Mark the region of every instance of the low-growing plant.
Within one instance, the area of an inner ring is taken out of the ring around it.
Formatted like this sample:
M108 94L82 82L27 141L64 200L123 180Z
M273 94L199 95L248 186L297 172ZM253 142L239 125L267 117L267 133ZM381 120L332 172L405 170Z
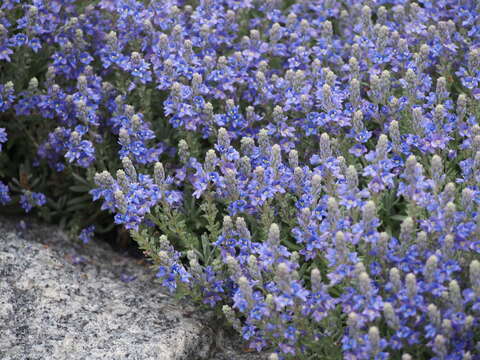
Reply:
M60 223L85 242L116 227L123 233L128 232L151 262L161 284L173 294L189 298L221 314L254 350L270 352L270 359L474 359L479 357L480 267L480 7L475 1L383 0L322 1L196 0L100 0L91 3L77 0L4 0L0 6L0 143L3 148L0 167L0 201L6 211L35 211L46 220Z

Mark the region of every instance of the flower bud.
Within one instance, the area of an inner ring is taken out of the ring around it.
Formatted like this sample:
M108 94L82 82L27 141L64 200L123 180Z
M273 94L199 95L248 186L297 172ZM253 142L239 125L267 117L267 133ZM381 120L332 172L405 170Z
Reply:
M397 330L400 326L400 322L397 316L391 303L385 302L383 305L383 310L385 319L389 327L393 329L393 330Z
M205 114L207 123L210 125L214 124L214 113L213 106L210 102L206 102L204 105L203 112Z
M333 101L333 95L332 91L331 86L325 83L322 88L322 105L324 110L328 113L334 110L335 109L335 105Z
M258 135L258 143L261 150L264 155L270 154L269 153L270 145L270 141L268 133L269 132L265 129L261 129Z
M449 338L450 339L453 333L452 321L449 319L443 319L441 329L442 327L442 333L448 341Z
M276 270L276 278L278 285L281 290L285 292L289 292L290 290L289 285L290 287L291 274L292 274L290 269L287 264L282 262L282 263L278 264Z
M81 135L76 131L72 131L70 135L70 139L69 139L71 143L75 145L79 145L81 141Z
M388 138L385 134L381 134L379 137L376 148L376 161L381 161L386 159L388 154Z
M209 173L214 172L218 161L218 159L214 150L212 149L211 149L207 151L205 159L204 168L205 172Z
M247 301L250 302L252 299L252 294L253 296L252 289L248 280L245 276L240 276L238 279L238 285L240 290Z
M389 276L390 283L392 284L393 290L396 294L397 293L401 290L402 286L400 272L397 268L393 267L395 268L390 269Z
M463 121L464 117L465 118L467 111L467 98L465 94L460 94L458 97L457 101L457 105L456 110L457 116L459 121Z
M453 226L454 222L455 222L456 206L452 201L448 202L444 209L444 221L447 226Z
M349 331L353 337L358 336L359 327L360 327L359 321L360 321L359 317L356 313L352 312L348 314L347 323L347 325L349 329Z
M438 356L440 360L445 360L448 352L447 350L446 341L445 337L442 335L437 335L434 340L433 349L434 353Z
M328 85L332 88L335 86L337 75L336 77L335 73L328 68L324 68L325 79L325 83Z
M475 319L472 315L468 315L465 319L464 328L464 332L468 334L471 330L474 324L475 320Z
M257 259L254 255L250 255L248 259L248 268L253 279L259 281L262 279L262 275L259 267Z
M350 191L353 192L357 191L358 189L359 182L357 170L356 170L355 166L351 165L347 167L346 174L346 182Z
M390 29L386 26L385 25L375 26L375 31L377 36L376 47L377 47L377 51L382 52L383 52L388 43L390 37L391 37L390 33Z
M122 191L122 192L127 193L129 190L130 183L124 170L120 169L116 171L117 181Z
M372 91L371 96L372 94L373 101L376 103L380 103L382 102L381 93L381 87L380 78L375 74L371 74L370 77L370 87Z
M447 184L446 185L442 194L443 202L444 204L448 204L448 202L452 202L456 199L455 198L456 187L454 183L451 182Z
M454 236L451 234L447 234L449 235L446 235L443 241L443 247L442 249L447 256L452 256L454 249Z
M366 5L361 9L361 14L362 14L361 19L364 29L365 32L370 26L371 28L372 19L371 21L372 12L370 7Z
M104 172L98 173L95 174L94 179L95 184L101 187L106 188L111 188L114 184L115 182L113 178L109 172L105 170Z
M239 196L238 187L238 183L236 177L236 173L233 169L227 168L225 171L225 176L224 176L226 188L226 190L229 194L232 201L234 201L238 200Z
M450 301L455 309L458 311L456 312L461 312L463 308L463 298L461 292L460 286L456 280L452 280L449 284L449 297Z
M293 169L294 169L298 166L299 162L298 155L298 151L294 149L291 149L289 153L289 166Z
M433 119L438 129L441 129L443 125L445 116L445 108L443 105L439 104L435 107L433 114Z
M164 250L168 250L171 246L167 236L165 235L161 235L159 238L158 242L159 244L159 248Z
M259 184L262 185L264 184L265 178L265 169L261 166L257 166L254 171L255 176L257 179Z
M190 157L189 147L186 141L182 139L179 141L178 148L178 153L180 160L183 164L186 164L188 162L188 158Z
M311 185L311 191L314 198L318 198L322 190L322 182L321 184L322 179L320 175L318 174L314 174L312 178Z
M303 227L301 228L306 228L310 222L311 216L311 210L308 208L306 207L301 209L299 219L299 224Z
M414 300L414 299L417 295L417 291L418 291L416 278L414 274L413 273L409 273L406 277L406 282L407 294L410 299L410 300Z
M222 232L224 236L229 236L229 235L234 229L234 227L232 219L230 216L224 216L223 221Z
M437 79L436 89L437 103L441 103L442 102L448 97L448 93L447 86L446 78L442 76Z
M333 29L331 21L327 20L325 20L321 25L321 37L326 39L327 40L331 40L331 39L333 35Z
M462 191L462 195L461 202L462 208L467 212L469 212L472 208L474 204L475 193L476 192L469 188L464 188Z
M469 71L473 74L477 73L476 72L480 67L480 50L479 48L475 48L470 51L468 59L468 65Z
M240 237L244 239L249 240L251 239L251 235L244 218L242 217L238 217L236 220L236 226L237 230L239 233Z
M408 177L413 179L415 176L417 168L418 163L417 162L415 155L410 155L407 159L405 165L405 173Z
M245 110L246 114L246 118L249 123L251 123L258 120L258 116L256 115L255 110L253 106L247 106Z
M323 161L325 161L332 156L330 137L327 133L322 133L320 137L320 156Z
M254 140L250 137L242 137L240 141L241 145L241 152L245 155L250 155L252 152L255 146Z
M438 259L435 255L431 255L427 260L423 273L425 278L427 282L432 282L435 280L435 276L437 269L438 263Z
M371 280L369 276L366 272L362 272L358 277L359 291L366 296L367 296L372 293L372 289Z
M163 165L161 162L156 162L154 166L154 179L155 183L159 186L163 186L165 182L165 173Z
M354 130L357 134L362 132L364 129L363 116L363 112L360 110L358 110L354 112L352 119L352 125Z
M273 24L270 30L269 37L270 35L270 42L274 44L278 42L281 39L283 30L282 26L278 23L277 22Z
M317 292L321 291L322 285L322 281L321 274L318 268L314 268L311 272L311 282L312 292Z
M424 124L424 116L421 108L419 107L414 107L412 111L412 127L413 133L419 136L423 135L424 131L423 122Z
M383 24L386 22L387 18L388 11L387 10L385 7L386 6L380 6L377 10L377 23Z
M327 218L331 227L335 228L340 218L340 211L337 200L333 197L329 197L327 203L327 209L328 213L327 214Z
M238 282L239 281L239 277L242 273L241 267L240 266L238 262L233 256L229 255L226 256L225 262L231 275L235 278L238 278Z
M480 261L476 260L473 260L470 264L469 271L470 279L470 283L475 294L478 300L480 297Z
M439 328L441 324L441 314L436 305L432 304L429 304L427 308L427 312L430 323L436 327Z
M370 326L368 333L368 337L370 348L370 357L375 358L377 354L381 351L380 344L380 335L379 330L376 326L372 326L371 328Z
M366 203L362 208L362 221L367 224L371 223L375 218L376 220L376 212L377 212L375 203L371 200L370 200L366 202Z
M36 91L38 88L38 79L36 77L32 77L29 82L28 89L30 92Z
M226 129L224 128L220 128L218 132L218 143L223 149L227 149L230 145L230 138L228 133Z
M240 173L244 175L245 176L249 176L251 172L251 162L249 157L245 156L241 158L240 157L239 168Z
M412 101L416 100L416 95L418 79L417 76L413 70L414 69L408 68L405 74L405 79L407 86L407 94L410 98Z
M347 245L345 239L345 235L342 231L338 231L335 235L335 247L337 256L337 260L339 264L345 263L347 259L348 254L348 250Z
M122 160L122 164L126 174L129 176L130 180L135 181L137 180L137 173L133 164L130 158L128 157L123 157Z
M376 249L380 257L382 257L387 253L389 240L390 240L390 236L385 232L381 232L380 234L379 241L375 244L374 244L376 247Z
M281 164L281 149L280 145L276 144L275 143L272 147L271 156L271 160L270 158L271 163L271 167L276 170L278 170L278 168Z
M359 262L355 264L354 271L354 275L357 277L359 277L361 273L366 272L366 269L364 264L362 263L364 262Z
M381 74L380 79L380 86L382 97L382 101L385 102L388 98L390 94L391 82L391 75L389 71L388 70L384 70ZM383 27L381 28L385 28L387 27Z
M293 89L297 91L301 91L304 86L305 86L305 82L306 78L305 73L303 70L299 70L294 73L294 74L292 83ZM283 116L283 108L282 110L282 118Z
M127 203L124 195L122 191L120 190L118 190L114 192L114 197L117 209L118 209L120 213L125 213L127 210Z
M268 240L267 240L270 246L274 248L278 247L280 244L280 230L278 225L274 223L272 224L271 224L268 235Z
M228 305L224 305L222 308L222 311L225 316L225 317L229 323L233 325L237 323L238 321L238 320L235 315L235 311Z
M403 221L400 228L401 228L400 235L400 239L403 245L407 245L413 241L413 238L415 230L415 224L412 218L410 217L406 217Z
M167 251L163 250L162 250L157 253L157 255L158 259L161 265L166 266L167 266L171 263L171 259Z

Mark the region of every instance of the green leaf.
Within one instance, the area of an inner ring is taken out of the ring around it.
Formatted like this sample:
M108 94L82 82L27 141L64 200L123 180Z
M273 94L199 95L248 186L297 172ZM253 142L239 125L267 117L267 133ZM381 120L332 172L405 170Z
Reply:
M83 193L88 192L91 188L89 186L81 185L72 185L74 186L70 186L69 189L70 190L74 192Z

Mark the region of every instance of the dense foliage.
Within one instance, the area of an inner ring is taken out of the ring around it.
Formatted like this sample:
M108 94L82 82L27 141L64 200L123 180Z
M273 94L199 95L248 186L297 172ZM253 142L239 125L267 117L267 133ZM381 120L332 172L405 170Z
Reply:
M141 0L2 0L0 7L0 160L0 202L11 212L20 205L26 212L36 209L45 219L63 223L87 243L94 234L110 230L114 223L128 230L154 264L160 282L172 292L192 298L222 313L253 349L270 351L272 359L471 359L480 358L480 3L474 0Z

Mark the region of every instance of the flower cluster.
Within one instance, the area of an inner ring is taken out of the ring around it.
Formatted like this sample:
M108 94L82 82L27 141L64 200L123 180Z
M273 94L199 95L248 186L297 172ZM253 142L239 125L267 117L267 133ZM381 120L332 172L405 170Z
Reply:
M101 200L101 209L113 214L113 222L129 231L157 268L157 277L169 291L186 295L220 311L253 349L270 351L273 359L296 359L322 353L327 358L364 359L474 359L480 356L480 122L480 6L474 1L441 0L264 1L102 0L90 4L80 1L4 0L0 6L0 69L9 69L0 75L0 143L5 155L20 162L1 170L0 204L10 203L18 192L21 206L26 212L47 202L60 205L59 195L47 186L62 177L72 191L89 192L94 201ZM45 180L41 189L15 178L27 165ZM87 243L95 231L92 223L79 234ZM86 198L68 200L72 210Z

